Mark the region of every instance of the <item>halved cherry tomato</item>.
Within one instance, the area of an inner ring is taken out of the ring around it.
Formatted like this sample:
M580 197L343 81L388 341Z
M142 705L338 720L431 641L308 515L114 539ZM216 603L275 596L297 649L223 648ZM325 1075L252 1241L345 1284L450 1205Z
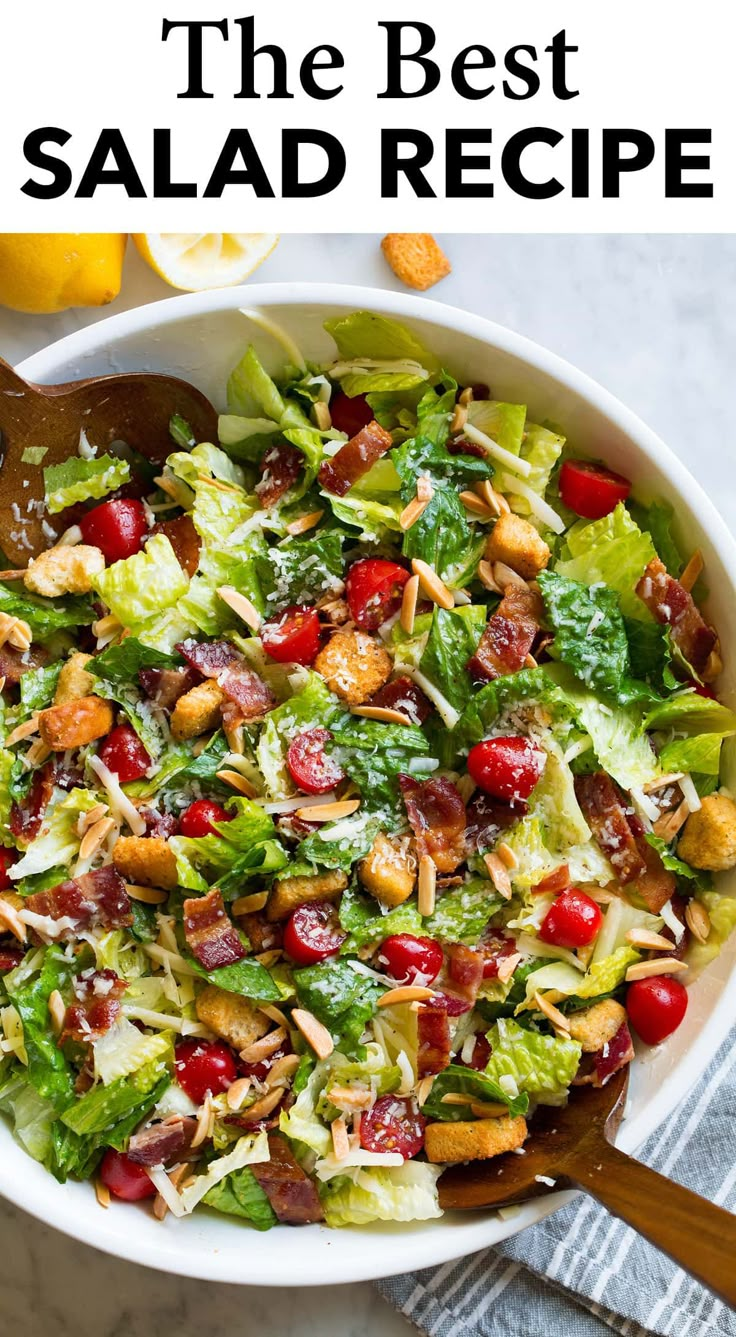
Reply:
M325 751L325 743L332 739L333 735L328 729L318 726L312 729L305 730L294 737L287 751L287 766L294 783L304 792L310 794L328 793L345 777L345 773L339 762Z
M379 1153L397 1152L407 1160L418 1154L423 1146L426 1121L411 1099L398 1097L394 1095L387 1095L378 1099L369 1111L362 1115L360 1127L361 1146L366 1150Z
M186 837L200 838L210 834L219 834L214 827L214 823L227 822L232 820L232 816L219 804L211 800L201 799L191 804L182 814L179 823L179 833Z
M698 695L707 699L717 700L717 695L713 688L707 684L700 683L693 679L690 679L688 685L691 686Z
M316 901L297 906L284 927L283 950L297 965L311 965L323 960L337 952L348 936L342 931L334 905L325 901Z
M518 735L486 739L473 747L469 754L467 764L469 773L479 788L495 797L512 802L528 799L540 778L545 764L545 754L528 739Z
M632 485L628 479L602 466L579 460L566 460L561 467L559 478L559 489L562 502L582 518L599 519L611 513L618 503L625 501L630 494Z
M559 896L553 903L542 922L539 932L540 939L549 944L570 949L586 946L593 942L600 930L603 918L600 908L595 901L578 889L570 888Z
M221 1041L210 1041L194 1038L186 1038L177 1043L175 1049L175 1070L177 1083L198 1106L202 1103L208 1091L216 1095L227 1089L238 1076L238 1067L234 1056L228 1045Z
M444 957L440 944L431 938L419 937L406 933L388 936L380 946L378 957L379 964L385 967L390 976L403 984L427 986L436 978L442 967Z
M629 1019L640 1037L646 1044L657 1045L671 1035L680 1025L686 1013L688 1004L687 990L681 982L665 974L637 980L627 989L626 1008Z
M501 961L516 954L517 950L516 944L514 939L489 931L478 943L475 949L484 960L483 973L483 979L497 978Z
M120 783L125 783L142 778L151 766L151 759L140 739L131 726L125 724L114 727L101 744L99 751L99 758L109 770L116 774Z
M110 1148L105 1153L100 1165L99 1174L101 1182L107 1187L113 1196L128 1202L138 1201L155 1195L157 1190L144 1167L130 1160L126 1154Z
M361 395L349 397L343 393L339 393L332 398L329 406L332 425L337 431L344 432L351 438L356 434L373 419L374 415L365 397Z
M381 624L399 610L402 600L403 588L409 578L409 571L394 562L379 558L367 558L354 563L348 571L346 582L346 597L353 621L362 631L375 632Z
M261 636L264 649L271 658L280 663L292 662L308 667L316 657L320 644L320 626L317 612L313 607L295 605L287 608L280 614L261 625Z
M148 526L145 508L140 500L126 498L107 501L87 512L79 521L84 543L100 548L108 564L128 558L139 551L148 532Z
M242 1076L249 1076L261 1082L265 1081L270 1070L280 1059L293 1052L290 1040L287 1036L275 1050L264 1059L254 1062L240 1061L240 1071Z
M9 875L9 870L16 861L18 856L15 851L4 847L0 847L0 891L8 890L13 885Z

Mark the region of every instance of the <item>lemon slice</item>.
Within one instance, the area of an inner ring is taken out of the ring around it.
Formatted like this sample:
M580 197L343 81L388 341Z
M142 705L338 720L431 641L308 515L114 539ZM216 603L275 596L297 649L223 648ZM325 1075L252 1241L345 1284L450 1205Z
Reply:
M144 259L158 275L173 287L189 291L195 291L238 284L248 278L273 250L278 240L278 234L190 233L173 233L155 234L133 234L135 245Z

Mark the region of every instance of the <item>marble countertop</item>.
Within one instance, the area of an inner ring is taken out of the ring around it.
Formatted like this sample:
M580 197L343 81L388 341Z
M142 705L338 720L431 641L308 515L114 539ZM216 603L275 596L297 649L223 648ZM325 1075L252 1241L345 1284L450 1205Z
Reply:
M730 389L736 345L736 308L729 297L736 287L736 236L511 236L455 235L443 239L454 273L431 293L434 298L484 314L547 345L587 371L637 412L669 443L714 498L727 519L736 523L736 473L727 455L732 429ZM109 1258L44 1227L0 1201L0 1255L4 1258L2 1308L5 1331L17 1337L35 1337L48 1330L58 1337L142 1337L173 1330L180 1337L223 1337L262 1329L282 1337L361 1337L365 1334L398 1337L409 1329L367 1285L287 1291L228 1287L170 1277ZM374 235L286 236L258 274L265 281L328 280L386 287L400 286L386 267ZM132 248L127 259L123 297L101 312L74 311L51 317L27 317L0 310L0 354L12 363L104 314L171 295L171 290L147 271Z

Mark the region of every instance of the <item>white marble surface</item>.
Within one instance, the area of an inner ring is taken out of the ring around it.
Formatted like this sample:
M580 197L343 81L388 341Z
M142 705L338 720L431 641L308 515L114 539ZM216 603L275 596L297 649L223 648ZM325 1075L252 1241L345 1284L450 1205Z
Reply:
M454 273L431 293L435 298L477 311L547 344L601 381L643 417L687 463L729 519L736 522L736 472L733 465L732 383L736 346L736 238L729 236L455 236L443 238ZM405 1321L392 1313L367 1285L292 1291L238 1289L169 1277L108 1258L52 1232L6 1204L0 1203L0 1254L4 1261L0 1330L22 1337L50 1332L59 1337L142 1337L175 1330L177 1337L221 1337L263 1331L283 1337L361 1337L366 1334L396 1337L409 1331ZM265 280L328 280L399 287L384 263L375 236L286 236L258 274ZM0 310L0 354L13 363L66 333L107 313L171 295L131 251L127 259L124 295L103 312L72 312L52 317L25 317Z

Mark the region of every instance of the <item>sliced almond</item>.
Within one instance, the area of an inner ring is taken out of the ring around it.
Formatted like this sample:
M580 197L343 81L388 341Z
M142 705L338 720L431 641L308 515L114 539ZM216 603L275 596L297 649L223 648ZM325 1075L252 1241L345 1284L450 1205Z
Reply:
M417 496L420 501L430 501L435 493L429 476L425 474L420 474L417 480Z
M255 1041L240 1052L240 1058L246 1063L258 1063L269 1057L283 1044L287 1037L287 1031L285 1027L278 1027L266 1035Z
M414 628L415 618L419 589L419 579L418 575L412 575L406 583L403 591L400 618L400 624L403 631L408 635L412 635Z
M262 619L260 613L253 603L244 595L230 586L225 585L217 588L217 594L246 625L256 633L260 630Z
M490 481L487 479L475 484L475 492L493 513L497 516L505 513L509 514L511 510L510 506L507 500L501 493L494 489Z
M443 609L448 610L454 608L454 599L452 593L429 564L421 559L415 558L411 560L413 573L418 576L420 586L429 599Z
M293 1053L284 1055L273 1064L266 1077L266 1084L269 1089L276 1086L284 1087L299 1067L300 1059L299 1055Z
M425 511L431 500L431 496L424 501L417 495L410 501L401 513L399 519L400 528L404 531L409 530L418 520Z
M304 1009L294 1009L291 1015L294 1023L319 1059L326 1059L334 1051L334 1043L329 1031L312 1013Z
M506 900L510 900L512 896L512 887L507 866L497 853L486 853L484 857L484 862L487 868L491 880L497 892Z
M476 493L468 490L464 490L459 494L459 498L465 508L475 516L485 520L492 520L494 513Z
M20 918L17 909L5 897L0 897L0 928L10 932L23 944L26 940L27 934L25 925Z
M5 747L12 747L14 744L27 738L38 732L39 725L38 720L39 716L39 712L34 712L29 719L15 727L8 736L5 742Z
M323 823L336 821L353 814L360 806L360 799L350 799L327 804L314 804L304 806L296 810L296 817L305 820Z
M131 899L143 903L155 905L164 903L168 898L168 892L154 887L126 883L126 891Z
M331 1133L333 1148L333 1153L335 1161L341 1161L346 1159L350 1151L350 1144L345 1120L341 1115L331 1123Z
M279 960L283 958L283 952L279 949L274 948L266 951L255 954L254 959L260 962L265 968L269 969Z
M272 1004L261 1004L258 1010L264 1015L277 1024L277 1026L282 1027L288 1032L289 1022L284 1012L279 1008Z
M255 798L257 791L254 786L240 772L230 769L223 769L216 773L217 778L241 794L248 798Z
M527 581L512 568L505 563L496 560L493 564L493 572L494 580L502 591L509 586L527 589L528 585Z
M210 1128L213 1121L213 1111L210 1094L208 1090L203 1103L198 1110L197 1119L197 1126L189 1146L193 1149L203 1144L210 1134Z
M23 762L25 768L30 769L42 765L51 754L51 750L40 737L33 742L25 755Z
M421 1079L418 1084L416 1090L416 1094L417 1102L420 1107L425 1104L428 1099L435 1081L435 1075L430 1075Z
M323 516L324 510L315 510L299 517L286 526L286 532L292 536L296 536L306 532L313 528L319 523Z
M672 951L672 941L653 931L642 928L633 928L625 934L625 941L632 946L643 950L666 951Z
M322 400L318 400L313 404L311 413L312 419L315 424L320 431L329 431L332 426L332 417L327 403Z
M468 1106L470 1103L470 1095L459 1092L449 1092L441 1097L440 1103L447 1105L458 1106Z
M629 967L625 975L626 983L655 976L663 975L678 974L687 970L687 963L676 958L662 957L636 963Z
M234 1081L228 1088L226 1094L226 1102L229 1109L235 1111L239 1110L243 1102L249 1093L253 1085L252 1077L242 1077Z
M231 908L232 914L236 916L256 913L264 908L267 902L269 894L267 890L250 894L236 899L232 904Z
M282 1087L276 1087L267 1092L251 1106L241 1112L240 1118L249 1123L255 1122L265 1117L273 1111L280 1102L284 1093Z
M11 581L17 579L23 579L27 573L28 568L11 568L1 571L0 572L0 580L4 582Z
M570 1032L570 1023L568 1018L555 1007L549 996L538 991L534 993L534 1001L535 1005L551 1023L556 1031L566 1034Z
M198 757L205 749L214 735L208 733L193 740L191 749L193 757Z
M685 919L687 926L695 938L701 942L706 942L711 930L711 921L707 910L701 902L694 899L688 902L685 911Z
M693 588L704 569L704 560L700 550L696 550L691 557L679 578L679 582L686 591L690 592Z
M92 827L99 821L109 813L108 805L103 802L99 802L89 812L81 813L76 826L77 834L81 837Z
M501 588L496 581L491 563L484 559L481 559L478 564L477 574L482 585L491 592L501 594L502 592Z
M435 907L437 872L436 864L430 855L426 854L419 859L417 908L421 917L427 917L433 913Z
M529 653L527 653L524 660L524 667L528 669L536 669L538 666L537 660Z
M683 778L684 772L670 772L655 778L642 786L642 791L646 794L655 793L660 790L676 783Z
M122 630L122 624L114 614L109 614L92 623L91 631L98 640Z
M669 843L677 834L686 821L690 811L688 803L684 800L674 811L666 813L655 822L652 829L655 835Z
M409 1003L426 1001L434 996L433 990L424 986L412 985L407 985L391 989L379 997L377 1001L377 1007L385 1007Z
M116 827L116 822L111 816L101 818L86 831L80 844L79 853L80 859L85 860L94 856L101 848L109 835Z
M167 1173L167 1177L174 1188L178 1188L181 1183L182 1189L186 1182L183 1177L188 1173L189 1167L186 1163L182 1163ZM153 1205L153 1211L154 1217L161 1222L166 1216L169 1210L168 1204L163 1196L157 1192Z
M523 959L521 953L515 953L499 959L497 973L497 977L501 983L506 983L513 975L517 967Z
M454 435L461 432L466 424L468 416L468 409L466 404L459 400L456 404L450 426L450 434Z
M508 1106L500 1102L483 1102L471 1101L470 1106L471 1113L478 1118L498 1118L507 1116L509 1112Z
M369 1108L373 1102L373 1094L371 1090L365 1088L334 1086L327 1091L327 1098L333 1104L339 1107L347 1106L348 1108L361 1110Z
M472 385L464 387L457 397L457 402L466 406L474 401L474 391Z
M95 1194L98 1205L106 1209L110 1207L111 1197L110 1191L98 1176L95 1176L94 1183Z
M244 723L241 721L234 723L223 721L223 728L230 752L235 756L243 756L245 751Z
M412 722L408 715L399 710L386 707L366 705L352 707L351 712L354 715L376 721L407 726L411 726Z
M55 989L49 994L47 1005L53 1031L56 1036L60 1035L63 1027L66 1010L65 1004L59 991Z
M518 867L518 859L515 853L508 843L502 841L497 845L496 852L508 870L512 870Z
M77 525L72 525L64 532L57 541L57 546L75 546L82 542L83 536L81 528Z

